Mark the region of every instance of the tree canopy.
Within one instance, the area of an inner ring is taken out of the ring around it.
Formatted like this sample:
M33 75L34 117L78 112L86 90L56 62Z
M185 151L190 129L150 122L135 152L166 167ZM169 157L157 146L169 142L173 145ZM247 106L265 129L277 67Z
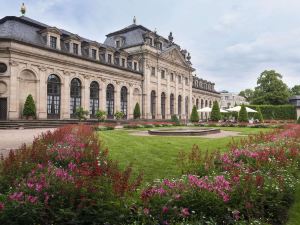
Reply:
M289 90L287 86L282 80L282 75L278 73L274 70L265 70L265 71L261 73L257 81L257 87L255 87L255 90L253 94L253 99L252 103L260 105L264 104L279 105L288 103L288 99L290 95L290 94Z
M239 96L241 96L245 98L247 102L252 102L253 98L254 91L251 89L246 89L242 91L239 93Z
M296 85L290 89L291 96L298 95L300 95L300 85Z

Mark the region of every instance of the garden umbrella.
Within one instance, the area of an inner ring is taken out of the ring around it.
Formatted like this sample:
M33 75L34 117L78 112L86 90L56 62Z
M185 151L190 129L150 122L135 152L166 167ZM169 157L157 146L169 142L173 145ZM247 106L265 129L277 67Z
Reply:
M241 108L241 106L237 106L232 108L227 109L227 111L234 112L240 112ZM246 107L246 110L249 114L249 112L256 113L257 113L257 111L252 109L248 107Z
M198 108L197 112L211 112L212 110L212 108L206 107L205 108L199 109ZM220 108L220 112L223 113L228 113L228 111L221 109Z

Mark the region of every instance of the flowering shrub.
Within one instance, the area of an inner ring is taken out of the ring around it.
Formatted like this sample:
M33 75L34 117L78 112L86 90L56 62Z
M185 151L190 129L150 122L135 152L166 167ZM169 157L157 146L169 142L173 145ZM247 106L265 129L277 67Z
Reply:
M131 194L141 182L141 176L132 179L130 166L123 171L119 170L118 165L107 158L107 151L101 150L98 138L90 126L69 126L61 128L53 132L46 133L35 139L31 147L24 146L15 152L10 152L8 158L2 160L0 170L0 224L23 224L112 224L121 224L130 218L131 212L126 202Z
M202 153L196 145L190 153L185 155L182 151L179 155L179 162L185 175L180 179L169 180L165 179L157 182L145 188L141 195L143 212L141 214L145 224L176 224L182 222L191 223L196 222L206 224L249 224L253 221L257 224L283 224L286 220L287 210L291 203L298 179L297 175L299 171L300 155L300 125L289 125L285 129L249 137L238 143L234 142L231 145L231 151L223 154L216 152L212 154Z

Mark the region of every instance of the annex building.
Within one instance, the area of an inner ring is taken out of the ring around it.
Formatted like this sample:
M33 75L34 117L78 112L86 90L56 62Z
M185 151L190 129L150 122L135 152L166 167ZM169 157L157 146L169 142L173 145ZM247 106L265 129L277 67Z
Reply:
M134 105L139 102L143 119L169 119L174 113L184 119L190 115L193 104L200 108L211 105L214 100L220 101L220 94L215 91L214 83L195 77L195 70L192 66L190 54L174 42L172 32L167 38L163 37L141 25L137 25L135 18L131 25L120 30L107 34L103 43L90 40L60 28L47 25L24 16L19 17L9 16L0 19L0 120L13 120L22 119L22 113L26 97L31 93L36 104L37 119L72 119L78 106L88 110L90 119L94 117L97 110L106 110L108 118L113 118L116 111L123 111L127 120L133 118Z

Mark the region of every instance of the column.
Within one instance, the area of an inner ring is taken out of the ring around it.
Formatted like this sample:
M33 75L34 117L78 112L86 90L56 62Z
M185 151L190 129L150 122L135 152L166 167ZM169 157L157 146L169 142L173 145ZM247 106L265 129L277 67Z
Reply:
M83 109L89 111L90 97L90 80L89 76L85 75L84 78L84 80L82 88L82 105Z
M62 83L61 90L61 118L64 119L69 119L70 117L70 74L69 72L65 72L64 75L64 82Z
M99 96L100 102L99 109L102 111L107 111L106 106L106 90L107 86L105 82L105 79L101 79L102 82L100 82L100 91Z
M20 65L18 63L14 61L10 61L11 68L10 81L9 86L9 90L8 115L8 119L18 119L20 118L19 111L19 81L18 76L19 70L18 66Z
M38 119L47 119L47 77L47 69L44 67L40 67L39 70L40 70L39 77L39 83L37 83L38 87L37 100L37 115Z
M133 113L135 105L135 103L133 101L134 96L133 95L133 88L132 84L129 84L127 98L127 118L129 119L133 119Z
M166 113L166 119L170 119L171 118L170 109L170 93L171 95L170 88L170 75L169 70L167 74L166 72L167 85L166 98L166 103L165 101L166 105L166 110L165 115Z
M114 102L114 110L115 108L114 113L116 113L117 111L121 111L121 109L120 104L121 106L120 99L121 101L120 96L120 92L121 86L119 82L118 81L114 87L115 89L114 97L115 101Z
M156 97L157 95L156 101L157 105L156 103L156 119L160 119L162 118L161 111L161 91L162 93L161 88L161 68L158 67L157 70L157 88Z

